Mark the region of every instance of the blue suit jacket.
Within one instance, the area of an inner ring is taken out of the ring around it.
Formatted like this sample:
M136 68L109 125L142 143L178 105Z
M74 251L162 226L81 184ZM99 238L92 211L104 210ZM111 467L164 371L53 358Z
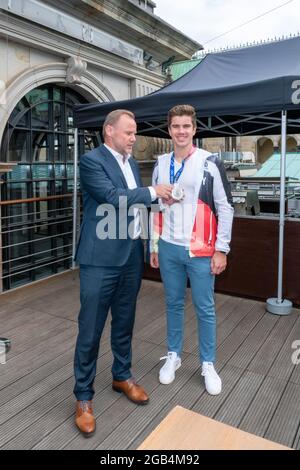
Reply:
M94 266L122 266L128 261L133 240L127 235L125 239L120 238L125 235L119 232L121 219L123 229L133 222L133 216L128 216L128 211L119 210L119 196L127 196L127 209L134 204L143 204L147 206L151 206L151 195L148 188L143 188L137 163L132 158L128 159L136 181L137 189L129 190L126 181L117 161L104 145L95 149L82 156L80 160L80 177L83 200L83 220L75 258L79 263ZM103 220L102 229L109 213L116 221L116 239L100 239L97 235L97 225ZM105 204L109 205L106 209Z

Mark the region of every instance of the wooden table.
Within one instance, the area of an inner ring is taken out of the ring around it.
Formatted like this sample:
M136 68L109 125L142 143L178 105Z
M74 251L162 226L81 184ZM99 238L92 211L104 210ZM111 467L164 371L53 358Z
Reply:
M287 447L237 429L181 407L176 406L138 448L138 450L292 450Z

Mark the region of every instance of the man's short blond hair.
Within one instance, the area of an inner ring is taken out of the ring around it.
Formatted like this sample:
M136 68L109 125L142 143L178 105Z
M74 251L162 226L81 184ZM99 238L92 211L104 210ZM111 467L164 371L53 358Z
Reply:
M135 116L131 111L124 109L118 109L111 112L107 115L103 125L103 138L105 138L105 130L108 125L110 125L112 126L117 123L117 122L120 118L122 115L126 115L135 120Z
M170 109L168 113L168 127L170 127L172 122L173 117L178 116L190 116L192 120L193 127L195 128L197 127L196 116L196 112L194 107L190 105L186 104L182 105L177 105Z

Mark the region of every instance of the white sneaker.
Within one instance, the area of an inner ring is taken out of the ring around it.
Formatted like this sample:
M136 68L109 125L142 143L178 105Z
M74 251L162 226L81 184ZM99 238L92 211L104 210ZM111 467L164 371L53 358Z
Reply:
M221 393L222 387L222 383L221 379L215 370L212 362L203 362L202 365L202 374L200 375L204 376L204 378L206 390L209 394L213 395L217 395Z
M175 378L175 371L180 368L181 364L181 360L178 356L176 352L168 352L168 355L160 358L160 360L166 359L166 361L162 368L160 369L159 376L159 380L161 384L169 384L173 382Z

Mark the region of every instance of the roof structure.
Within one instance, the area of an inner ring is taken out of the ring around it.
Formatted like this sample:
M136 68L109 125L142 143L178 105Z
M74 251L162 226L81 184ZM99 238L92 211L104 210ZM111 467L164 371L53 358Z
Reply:
M266 161L254 176L256 178L264 178L262 177L271 178L280 178L280 162L281 156L279 153L275 153ZM286 177L289 179L300 180L300 153L286 153Z
M190 59L192 60L188 60L175 62L170 66L172 78L173 80L174 81L178 79L187 73L200 63L203 59Z
M160 137L168 136L166 125L167 112L173 105L190 103L196 108L198 124L196 137L201 137L234 135L281 134L281 110L288 110L288 133L298 133L300 128L300 36L277 42L214 54L208 54L197 66L180 78L163 88L144 97L116 102L79 105L75 112L75 127L87 129L100 129L108 112L118 108L125 108L135 112L139 134Z

